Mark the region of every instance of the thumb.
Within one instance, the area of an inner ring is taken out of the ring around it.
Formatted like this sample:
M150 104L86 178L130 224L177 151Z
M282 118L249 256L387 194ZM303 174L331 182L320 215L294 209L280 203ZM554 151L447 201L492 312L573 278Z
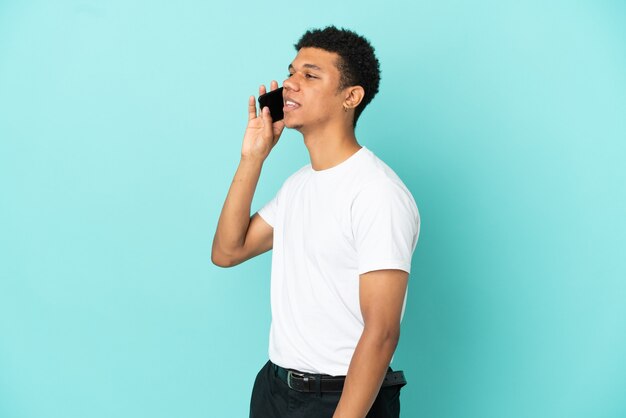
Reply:
M263 123L263 132L264 136L269 137L273 137L272 126L272 120L270 112L269 107L265 106L262 110L261 115Z

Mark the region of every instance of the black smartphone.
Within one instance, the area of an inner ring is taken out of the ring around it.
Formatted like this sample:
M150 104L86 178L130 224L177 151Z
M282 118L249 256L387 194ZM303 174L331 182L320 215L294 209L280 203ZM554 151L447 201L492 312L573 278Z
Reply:
M268 106L270 110L270 114L274 123L284 118L283 106L284 106L282 91L283 93L283 89L282 87L275 90L271 91L259 96L258 100L261 112L264 106Z

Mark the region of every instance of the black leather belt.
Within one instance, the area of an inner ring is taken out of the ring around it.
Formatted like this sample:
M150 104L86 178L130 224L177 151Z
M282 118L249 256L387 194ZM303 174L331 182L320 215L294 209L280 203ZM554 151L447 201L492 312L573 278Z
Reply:
M294 370L284 368L272 363L277 376L287 384L289 388L301 392L342 392L345 380L345 376L333 376L321 374L314 374L304 373ZM407 384L403 371L392 371L390 368L385 377L381 387L394 386L403 386ZM319 380L319 388L318 385L318 378Z

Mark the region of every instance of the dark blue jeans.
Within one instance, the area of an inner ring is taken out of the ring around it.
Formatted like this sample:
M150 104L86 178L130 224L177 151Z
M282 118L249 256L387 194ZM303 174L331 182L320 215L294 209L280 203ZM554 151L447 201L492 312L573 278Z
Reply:
M291 389L276 374L272 363L268 361L258 374L255 381L251 399L250 418L332 418L342 393L323 393L319 395L314 392L310 393L299 392ZM381 389L373 405L366 418L399 418L400 408L400 386L389 386Z

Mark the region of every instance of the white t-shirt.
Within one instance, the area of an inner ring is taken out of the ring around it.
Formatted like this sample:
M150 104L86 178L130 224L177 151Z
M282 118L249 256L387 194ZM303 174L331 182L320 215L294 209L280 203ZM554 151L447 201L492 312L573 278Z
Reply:
M371 271L385 269L399 269L410 273L411 259L418 239L420 220L417 206L411 194L396 174L367 148L363 148L338 165L326 170L316 171L309 164L288 178L275 197L257 213L273 228L273 247L271 277L271 304L272 318L269 353L270 360L280 366L305 372L335 375L345 375L364 326L359 300L359 275Z

